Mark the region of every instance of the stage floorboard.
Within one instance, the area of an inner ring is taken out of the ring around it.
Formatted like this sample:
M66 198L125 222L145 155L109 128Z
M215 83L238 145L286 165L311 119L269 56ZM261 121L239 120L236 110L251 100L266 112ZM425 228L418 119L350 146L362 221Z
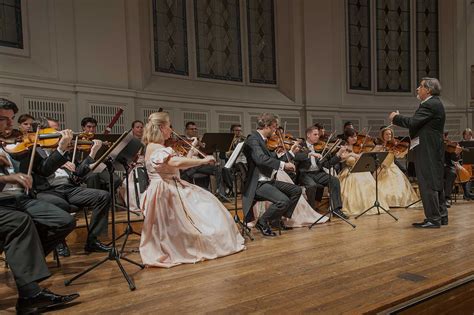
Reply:
M376 312L411 299L445 285L474 274L474 203L461 201L451 207L449 225L438 229L415 229L410 224L424 219L422 209L393 209L393 213L400 218L397 222L387 215L367 215L352 221L358 226L355 230L339 219L310 229L300 228L285 232L276 238L264 238L256 231L252 231L256 241L247 241L247 250L231 256L190 265L182 265L170 269L152 268L141 270L123 260L123 265L135 281L137 289L131 292L115 262L109 261L67 287L62 282L106 256L98 254L85 255L79 243L73 245L71 258L61 258L62 268L57 269L49 256L48 260L53 276L42 284L59 293L80 292L77 305L51 314L95 313L134 314L155 313L170 314L193 313L248 313L261 312L284 313L310 313L331 314ZM13 313L16 299L16 292L11 274L2 266L0 272L2 283L0 287L0 312ZM130 252L138 247L138 237L133 237L127 247L129 258L140 261L139 254Z

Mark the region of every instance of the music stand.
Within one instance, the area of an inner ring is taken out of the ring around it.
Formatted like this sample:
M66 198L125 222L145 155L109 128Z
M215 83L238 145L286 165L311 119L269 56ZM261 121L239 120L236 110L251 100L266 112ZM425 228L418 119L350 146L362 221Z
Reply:
M201 142L205 144L205 148L201 148L202 152L209 155L214 155L216 161L218 162L219 152L227 152L231 145L234 138L234 133L205 133L202 138ZM224 199L228 202L231 202L225 195L225 191L220 190L220 186L225 182L219 183L217 183L218 186L216 190L217 194L221 195L220 197ZM215 166L219 167L219 163ZM222 182L224 180L221 178Z
M384 211L397 221L399 220L386 209L381 206L378 197L378 172L380 167L387 156L389 152L367 152L362 154L356 164L352 167L351 173L368 172L375 172L376 192L376 198L374 204L370 207L355 217L356 219L363 215L371 209L376 208L379 215L380 213L380 208Z
M116 248L115 239L115 202L113 196L113 183L114 165L117 160L126 159L130 156L130 152L125 149L131 138L126 136L130 134L130 130L123 133L103 155L94 163L90 165L91 172L102 172L106 166L109 173L109 187L111 195L112 229L112 238L111 249L105 258L68 280L65 280L65 285L68 286L75 280L86 274L109 260L115 261L129 285L130 290L135 290L136 288L133 281L123 267L121 263L121 258L128 262L134 264L143 270L144 266L126 257L122 257ZM125 151L122 158L121 153ZM123 140L127 137L127 141Z
M205 144L205 147L201 149L203 153L211 155L217 152L227 152L229 149L232 142L234 138L234 133L205 133L200 141Z
M230 169L234 177L234 192L235 196L234 203L234 220L237 225L241 228L241 233L243 237L247 236L252 242L254 239L251 233L250 229L247 225L247 223L244 218L244 222L240 219L238 215L237 194L237 176L238 170L234 166L235 163L238 157L241 153L245 142L241 142L236 145L234 150L225 165L224 168Z
M134 234L140 236L142 235L134 230L131 224L130 213L130 201L129 184L130 164L135 160L136 156L143 148L143 144L138 138L134 137L132 132L129 133L122 142L126 145L120 150L120 154L115 159L116 163L119 163L116 165L116 170L125 171L126 191L126 199L127 203L125 208L127 212L127 226L122 234L115 239L116 242L121 238L125 236L125 239L123 243L120 251L120 255L122 256L127 242L130 234ZM139 202L136 204L139 205Z

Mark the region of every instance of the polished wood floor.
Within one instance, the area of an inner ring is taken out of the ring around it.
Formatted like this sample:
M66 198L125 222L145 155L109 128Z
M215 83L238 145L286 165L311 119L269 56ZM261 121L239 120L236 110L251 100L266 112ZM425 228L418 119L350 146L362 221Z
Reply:
M254 231L255 241L247 241L247 250L234 255L193 265L182 265L169 269L153 268L142 270L124 261L125 268L134 279L137 287L132 293L115 262L109 261L66 288L62 282L102 258L102 254L83 255L80 242L73 245L73 256L62 259L62 268L55 268L53 260L49 259L53 276L42 284L59 293L79 292L81 296L76 306L53 312L53 314L94 313L135 314L157 313L164 314L199 313L288 313L349 314L379 311L440 287L454 281L474 274L474 203L460 201L450 209L450 225L434 230L423 230L412 228L411 223L423 219L422 209L394 209L393 213L400 218L397 223L387 215L364 216L353 221L357 226L356 230L338 219L310 230L303 228L285 232L282 236L267 239ZM13 313L17 294L10 273L0 266L0 312ZM134 237L127 247L129 258L140 261L140 254L130 252L138 247L138 238Z

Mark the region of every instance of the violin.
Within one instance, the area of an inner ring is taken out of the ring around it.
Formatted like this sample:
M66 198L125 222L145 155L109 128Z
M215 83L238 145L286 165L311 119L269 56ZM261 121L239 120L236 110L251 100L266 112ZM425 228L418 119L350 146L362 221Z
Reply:
M465 152L469 152L469 150L460 146L458 142L448 140L447 138L445 141L444 139L445 150L446 152L451 153L456 153L456 150L460 150L459 149Z
M389 141L384 145L387 150L387 151L392 152L399 158L404 156L407 154L410 147L410 142L408 141L403 141L396 139L392 139L394 140Z
M286 151L290 150L292 146L296 143L298 143L299 144L301 140L293 137L290 133L282 134L281 133L281 138L279 133L277 130L267 141L267 148L271 151L273 151L279 148L285 149Z
M21 141L23 135L21 131L17 129L13 129L11 130L5 130L5 132L1 134L0 135L0 142L2 145L9 144L13 144Z
M372 151L375 147L375 142L373 138L368 135L361 134L357 134L357 141L352 147L353 152L357 154L364 152L368 152Z
M174 138L170 138L166 140L165 141L164 145L167 147L170 147L177 153L181 156L186 156L188 153L190 149L190 146L182 140Z
M57 132L56 129L50 128L44 128L38 130L38 139L36 144L44 148L55 148L58 144L61 137L61 133ZM11 154L17 155L19 154L26 153L30 147L34 146L35 142L36 133L30 132L23 135L22 136L21 142L17 142L13 144L8 145L4 147L5 151ZM84 138L76 141L84 149L89 149L93 145L93 141L83 139L92 139L94 135L87 133L74 133L74 137L78 136ZM74 143L74 139L72 142Z

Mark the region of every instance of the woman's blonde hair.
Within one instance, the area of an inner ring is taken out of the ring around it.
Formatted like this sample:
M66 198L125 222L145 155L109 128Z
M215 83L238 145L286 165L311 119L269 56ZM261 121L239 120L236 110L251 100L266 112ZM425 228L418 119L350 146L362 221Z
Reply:
M164 138L162 133L160 129L160 126L164 125L169 122L169 117L168 113L162 112L156 112L151 114L148 118L147 124L145 125L142 140L145 144L154 143L163 143L165 139Z

